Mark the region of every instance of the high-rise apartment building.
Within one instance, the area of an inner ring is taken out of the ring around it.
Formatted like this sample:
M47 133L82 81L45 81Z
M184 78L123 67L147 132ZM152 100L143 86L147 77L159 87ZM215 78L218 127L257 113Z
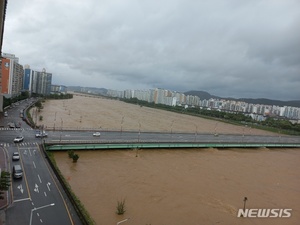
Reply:
M19 58L17 57L13 54L3 53L2 56L2 60L1 64L2 70L1 68L2 76L2 83L1 81L2 88L1 92L5 97L9 98L19 96L23 88L23 79L24 73L23 66L19 64Z
M33 70L32 85L32 93L44 95L50 95L51 91L52 75L51 73L47 73L45 69L43 69L42 72L34 71Z
M3 95L1 94L2 92L2 57L1 59L2 53L2 46L3 40L4 28L5 16L6 14L7 0L1 0L0 3L0 112L4 111L3 110Z
M29 65L25 65L23 82L23 88L24 90L29 92L30 94L32 90L32 82L33 72L34 72L30 67Z

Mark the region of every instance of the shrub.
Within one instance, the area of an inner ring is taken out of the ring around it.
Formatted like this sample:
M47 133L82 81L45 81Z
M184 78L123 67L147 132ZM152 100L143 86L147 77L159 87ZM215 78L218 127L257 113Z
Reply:
M116 213L119 215L121 215L125 213L125 199L122 200L117 202L117 208L116 206L117 210Z
M73 158L73 162L77 162L78 158L79 160L79 155L74 153L72 157Z

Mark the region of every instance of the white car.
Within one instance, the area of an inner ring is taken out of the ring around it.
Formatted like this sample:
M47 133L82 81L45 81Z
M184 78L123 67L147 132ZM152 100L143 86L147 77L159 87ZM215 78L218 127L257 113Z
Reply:
M47 133L43 132L38 132L40 133L36 133L35 137L39 138L40 137L46 137L49 135Z
M19 136L14 139L14 143L18 143L23 141L24 139L24 137L20 136Z
M18 152L14 152L12 158L13 161L19 160L20 158L20 156Z
M96 132L94 133L93 134L94 137L99 137L101 135L100 132Z

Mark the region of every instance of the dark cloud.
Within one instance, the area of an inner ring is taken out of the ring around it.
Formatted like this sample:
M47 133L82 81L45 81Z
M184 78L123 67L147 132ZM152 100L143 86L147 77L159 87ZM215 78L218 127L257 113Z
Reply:
M44 1L15 0L8 2L3 47L3 51L12 53L19 57L22 64L30 64L33 69L39 70L45 67L48 71L53 73L53 82L66 85L95 86L121 90L129 88L139 89L159 87L177 91L204 90L216 95L232 97L262 97L285 100L300 99L300 32L298 28L300 24L300 2L296 0L255 0L251 1L229 0L198 1L168 0L160 2L147 0L143 1L125 0L106 0L100 1L92 0L80 1L60 0Z

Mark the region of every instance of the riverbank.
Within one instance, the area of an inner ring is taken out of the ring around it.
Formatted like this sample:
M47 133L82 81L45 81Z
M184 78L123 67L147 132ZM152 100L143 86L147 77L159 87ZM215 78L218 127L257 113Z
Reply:
M34 121L39 125L43 125L48 129L77 129L106 130L140 131L173 132L210 133L236 134L255 135L279 135L274 133L252 128L248 126L239 126L230 124L223 122L172 112L130 104L121 101L103 98L98 98L87 96L77 96L75 94L73 99L63 100L47 100L43 105L43 109L39 112L36 110L31 110L31 115ZM44 119L39 120L40 116Z

